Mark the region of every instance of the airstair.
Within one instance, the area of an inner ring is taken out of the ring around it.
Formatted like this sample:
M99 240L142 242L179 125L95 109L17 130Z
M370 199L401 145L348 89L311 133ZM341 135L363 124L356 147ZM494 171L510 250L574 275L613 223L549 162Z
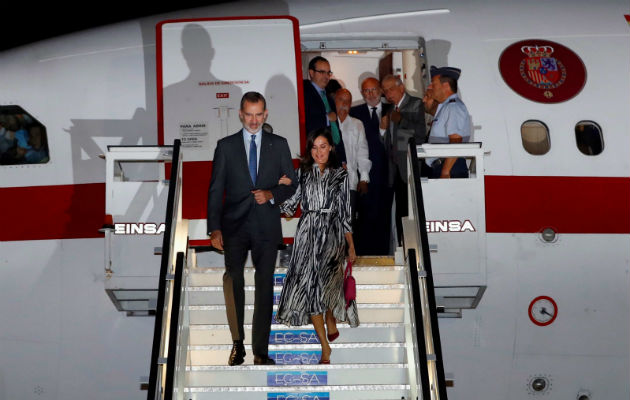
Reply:
M407 372L404 315L407 306L404 299L406 294L405 271L402 262L396 263L393 257L361 259L353 270L357 283L357 298L361 326L353 329L340 323L340 336L332 345L331 365L317 365L321 355L319 341L311 325L294 328L274 323L269 339L269 356L277 361L275 366L254 366L251 348L251 325L245 326L247 356L244 365L230 368L226 364L232 345L232 341L226 319L222 288L223 266L202 266L198 255L198 267L190 269L185 294L190 323L184 399L251 399L255 398L276 399L393 399L408 398L409 388ZM245 321L252 321L254 286L253 268L246 268L246 304ZM286 272L284 264L276 267L274 302L277 304Z
M357 301L361 325L355 329L340 323L340 336L332 345L331 365L319 365L320 345L312 326L288 327L274 322L269 339L269 354L277 363L272 366L254 366L251 345L251 324L254 297L253 270L250 262L245 271L246 308L245 345L247 354L244 365L231 367L226 364L232 345L222 292L223 256L188 246L186 220L181 219L181 157L177 140L174 149L169 188L166 227L162 249L162 269L160 274L154 340L148 398L205 400L216 399L318 400L333 399L447 399L447 381L443 367L436 310L445 308L438 303L448 301L448 288L445 297L439 294L437 303L431 276L428 244L423 210L418 210L418 196L422 196L419 184L417 162L411 162L416 178L410 188L411 216L405 220L405 248L399 248L394 257L361 257L352 271L357 283ZM286 271L288 249L280 252L275 273L274 302L278 302ZM417 161L415 143L410 145L410 158Z

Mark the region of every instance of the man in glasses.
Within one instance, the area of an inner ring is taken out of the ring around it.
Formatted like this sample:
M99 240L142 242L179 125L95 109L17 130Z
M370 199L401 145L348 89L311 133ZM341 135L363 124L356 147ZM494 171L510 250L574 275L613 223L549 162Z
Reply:
M331 79L332 73L329 62L324 57L316 56L309 63L309 74L310 80L303 81L304 87L305 121L306 133L322 128L328 127L331 131L334 143L335 151L340 162L345 163L346 157L342 138L337 121L337 117L334 99L329 95L326 94L326 87Z

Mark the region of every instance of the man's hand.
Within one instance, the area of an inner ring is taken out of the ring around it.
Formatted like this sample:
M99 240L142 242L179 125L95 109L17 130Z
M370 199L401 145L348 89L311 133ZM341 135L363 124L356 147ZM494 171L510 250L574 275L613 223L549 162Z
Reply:
M270 190L253 190L251 193L253 194L256 202L260 205L264 204L274 197Z
M357 184L357 188L356 189L359 194L364 194L368 193L368 183L365 181L361 181Z
M380 129L387 129L389 125L389 118L387 115L383 115L381 119L380 125Z
M336 122L337 120L337 115L336 113L331 111L331 112L327 114L328 119L332 122Z
M221 230L216 230L211 233L211 237L210 238L212 246L219 250L223 250L223 243L222 234Z
M450 170L446 170L445 168L442 168L441 175L440 174L440 179L450 179Z
M395 123L399 123L401 119L401 114L399 111L393 110L391 113L391 120Z

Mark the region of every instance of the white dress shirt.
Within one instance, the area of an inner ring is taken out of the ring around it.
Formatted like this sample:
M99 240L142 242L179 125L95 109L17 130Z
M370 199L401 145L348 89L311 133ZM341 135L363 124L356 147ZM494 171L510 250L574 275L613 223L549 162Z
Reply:
M351 190L356 190L359 181L369 182L369 173L372 164L369 158L369 150L363 124L360 120L352 117L348 115L344 121L339 123L346 153L349 184Z

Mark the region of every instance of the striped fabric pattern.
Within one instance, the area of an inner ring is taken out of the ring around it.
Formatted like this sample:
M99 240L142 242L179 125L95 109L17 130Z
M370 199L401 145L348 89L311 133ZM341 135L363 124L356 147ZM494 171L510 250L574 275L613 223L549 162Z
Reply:
M277 321L290 326L298 326L310 324L310 316L321 314L329 309L338 321L347 321L353 328L359 324L356 302L352 302L346 310L343 288L344 265L346 249L345 233L351 231L350 195L347 172L344 168L332 169L328 168L321 174L316 163L311 170L305 173L298 169L297 173L299 185L294 195L281 205L281 211L291 216L301 204L302 214L297 229L291 257L278 308Z

